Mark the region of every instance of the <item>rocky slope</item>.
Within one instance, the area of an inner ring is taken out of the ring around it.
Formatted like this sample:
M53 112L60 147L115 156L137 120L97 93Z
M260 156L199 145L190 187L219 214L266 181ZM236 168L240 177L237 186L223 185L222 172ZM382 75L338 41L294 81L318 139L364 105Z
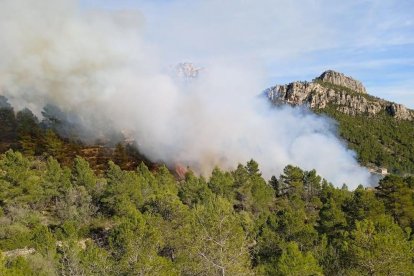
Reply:
M367 93L365 87L358 81L334 71L327 71L310 82L295 82L285 85L277 85L265 91L267 95L274 104L307 105L316 112L332 118L337 122L338 133L347 143L348 147L356 152L358 161L366 167L383 172L387 169L391 173L403 175L414 175L414 111L401 105L371 96Z
M391 102L368 95L365 88L362 83L347 76L341 73L330 70L324 72L318 77L311 82L295 82L285 85L277 85L266 90L266 94L274 104L287 103L293 105L307 105L313 109L323 109L328 106L333 106L339 111L348 115L361 115L365 114L369 116L373 116L383 112L387 113L393 117L400 120L414 120L414 111L410 110L402 105Z

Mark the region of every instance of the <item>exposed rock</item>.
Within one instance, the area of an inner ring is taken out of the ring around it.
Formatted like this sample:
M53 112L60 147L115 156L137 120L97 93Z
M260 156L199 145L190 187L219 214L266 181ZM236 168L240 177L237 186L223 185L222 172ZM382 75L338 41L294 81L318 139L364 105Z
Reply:
M387 111L393 116L398 119L406 120L410 120L414 118L414 116L413 112L408 109L404 106L400 104L391 103L387 108Z
M9 251L5 251L4 254L7 257L16 257L29 255L34 253L37 251L33 248L23 248L21 249L17 249Z
M317 78L316 79L324 82L328 82L337 85L341 86L346 87L360 93L367 93L365 88L360 81L354 80L353 78L346 76L342 73L337 72L332 70L328 70L324 72Z
M295 82L285 85L277 85L268 89L265 91L270 100L275 104L287 103L293 105L306 105L313 109L322 109L327 107L328 105L333 106L339 111L346 114L351 115L365 114L369 116L373 116L383 111L388 113L397 119L406 120L414 120L414 111L408 109L401 105L393 103L368 95L363 85L358 81L339 73L332 71L326 71L312 82Z
M184 79L193 79L198 77L199 73L202 69L203 68L197 68L193 63L185 62L183 63L178 63L180 64L176 65L175 70L177 76Z

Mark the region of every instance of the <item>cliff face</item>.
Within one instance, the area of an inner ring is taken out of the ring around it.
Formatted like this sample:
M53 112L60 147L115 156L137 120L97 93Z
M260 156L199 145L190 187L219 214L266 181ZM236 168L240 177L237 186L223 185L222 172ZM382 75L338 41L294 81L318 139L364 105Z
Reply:
M365 88L362 84L362 83L347 76L346 76L342 73L337 72L330 70L323 72L318 78L315 79L317 80L334 84L334 85L343 86L360 93L367 93Z
M414 111L408 109L402 105L390 102L368 95L364 86L358 81L344 75L344 74L329 70L323 73L311 82L295 82L285 85L277 85L266 90L267 95L274 104L287 103L293 105L307 105L313 109L323 109L329 105L334 107L341 112L350 115L365 114L372 117L382 111L386 112L397 119L404 120L414 120Z

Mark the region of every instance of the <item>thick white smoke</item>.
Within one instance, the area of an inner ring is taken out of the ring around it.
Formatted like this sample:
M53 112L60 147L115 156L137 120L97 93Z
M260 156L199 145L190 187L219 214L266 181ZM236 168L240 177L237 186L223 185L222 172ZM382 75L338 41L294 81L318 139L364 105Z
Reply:
M99 131L109 126L133 131L141 151L155 161L163 161L171 165L178 162L189 166L203 173L208 173L216 165L226 168L231 168L252 158L258 161L265 176L278 175L287 164L294 164L308 170L315 168L322 176L337 185L347 184L353 189L359 184L369 184L369 172L357 164L353 152L348 150L336 136L332 122L303 110L289 107L272 108L267 100L257 96L265 87L261 71L253 66L213 60L204 63L205 68L197 79L183 83L165 72L160 56L142 36L143 15L136 13L83 12L71 1L41 0L2 0L0 14L0 92L8 97L13 105L20 108L26 106L38 113L46 103L55 104L65 111L76 112L86 125Z

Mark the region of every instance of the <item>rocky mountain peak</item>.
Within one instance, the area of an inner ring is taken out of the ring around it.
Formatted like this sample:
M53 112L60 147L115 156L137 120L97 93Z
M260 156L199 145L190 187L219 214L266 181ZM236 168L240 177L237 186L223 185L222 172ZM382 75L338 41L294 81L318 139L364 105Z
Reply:
M176 65L175 70L177 76L184 79L193 79L198 77L199 73L202 69L197 67L192 63L188 62L183 62Z
M358 115L363 115L374 116L382 112L386 112L391 116L400 120L414 120L414 111L407 108L402 105L377 98L367 94L365 87L358 81L341 73L330 70L323 73L311 82L294 82L284 85L277 85L266 90L265 92L270 100L275 104L286 103L292 105L306 105L313 109L323 109L328 107L332 107L345 114L353 116Z
M331 70L326 70L328 71L323 72L320 76L315 79L317 80L332 83L332 84L341 86L346 87L360 93L367 93L365 88L361 82L350 77L346 76L342 73Z

